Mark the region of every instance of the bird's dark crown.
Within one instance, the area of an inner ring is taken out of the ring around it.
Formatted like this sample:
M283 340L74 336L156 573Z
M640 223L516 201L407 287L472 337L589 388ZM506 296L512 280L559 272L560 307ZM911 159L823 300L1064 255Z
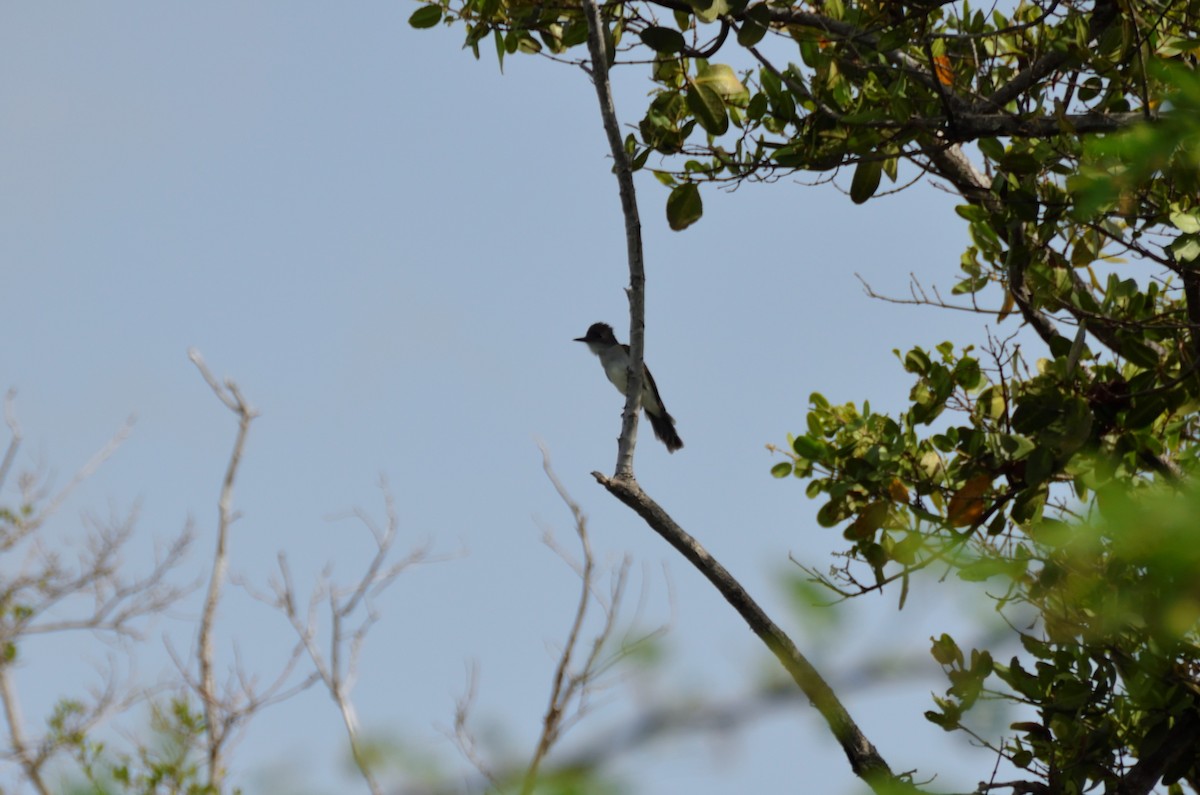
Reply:
M611 326L605 323L597 322L590 326L585 336L580 338L576 338L575 341L586 342L599 342L616 343L615 335Z

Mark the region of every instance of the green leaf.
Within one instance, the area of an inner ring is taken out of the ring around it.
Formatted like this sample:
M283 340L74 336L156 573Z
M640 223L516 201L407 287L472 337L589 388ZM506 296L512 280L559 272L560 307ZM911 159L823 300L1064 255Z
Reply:
M975 359L969 358L964 358L957 363L954 369L954 376L956 381L966 389L974 389L982 382L982 373L979 363Z
M967 563L958 572L958 577L962 580L968 582L982 582L994 576L1010 576L1014 568L1012 561L1002 559L984 558Z
M811 461L821 461L824 457L827 449L825 444L821 441L807 436L799 436L793 442L792 446L795 453L802 458Z
M1168 409L1168 400L1166 395L1158 393L1135 397L1132 406L1126 414L1122 424L1129 429L1137 429L1149 427L1152 423Z
M882 163L876 159L869 161L861 161L857 166L850 186L850 197L855 204L862 204L873 196L879 185L882 172Z
M426 5L416 10L410 17L408 21L411 27L419 29L430 28L436 25L441 21L443 12L441 7L437 5Z
M730 12L730 4L724 0L688 0L688 4L694 9L697 19L706 23L710 23Z
M1054 457L1052 452L1044 447L1036 447L1025 459L1026 464L1024 474L1025 482L1032 485L1040 484L1046 481L1054 472Z
M684 76L683 67L680 59L676 57L665 57L660 55L655 57L652 69L653 80L672 87L678 87L682 85Z
M689 182L680 185L673 189L668 197L666 208L668 222L671 229L675 231L682 231L697 221L702 216L703 210L701 197L698 186L694 183Z
M1008 454L1009 460L1018 461L1027 456L1034 450L1036 445L1029 437L1019 434L1004 434L999 436L999 441L1002 448ZM999 393L998 389L993 388L986 391Z
M792 473L793 469L792 464L788 462L779 462L772 467L770 471L773 477L780 478L786 477Z
M961 217L969 221L982 223L988 220L988 213L984 208L977 205L966 204L968 205L959 205L954 208L956 213Z
M890 157L882 162L883 172L893 184L898 178L899 157Z
M1003 391L1000 387L988 387L978 397L976 404L982 416L992 420L998 420L1004 413L1006 406Z
M1158 353L1152 348L1140 339L1132 334L1118 333L1119 351L1128 361L1143 368L1152 369L1156 368L1160 363Z
M1057 395L1035 395L1026 396L1019 400L1018 404L1011 417L1013 427L1016 432L1028 435L1036 433L1049 425L1061 416L1062 410L1062 398Z
M568 49L575 46L582 44L587 41L588 33L587 24L582 20L566 25L561 38L561 43L564 49Z
M1191 262L1200 257L1200 238L1194 235L1182 235L1170 244L1170 248L1175 256L1176 260L1182 263Z
M705 131L713 135L722 135L728 130L729 122L722 98L710 85L694 81L688 88L685 99L688 107Z
M986 157L992 160L997 161L1001 160L1005 154L1004 146L998 139L986 137L978 139L977 144L981 153Z
M964 658L960 649L952 637L944 633L937 639L932 639L931 654L940 665L946 666L963 663Z
M528 54L535 54L540 52L542 48L542 44L527 34L523 34L518 39L517 44L519 51Z
M679 31L669 28L658 26L651 26L641 31L639 35L644 44L659 53L678 53L684 49L686 43L684 37Z
M741 27L738 31L737 38L739 44L744 47L751 47L757 44L766 34L769 28L770 11L767 3L759 3L747 9L744 15Z
M725 64L711 64L698 70L694 83L707 86L714 90L722 99L741 104L746 102L749 97L748 91L731 67Z
M914 348L905 355L904 360L904 369L910 373L925 374L931 365L928 355L921 348Z
M1200 231L1200 217L1195 213L1172 212L1170 215L1170 220L1173 225L1182 232L1186 234L1194 234Z
M818 511L816 517L819 525L828 528L834 527L842 518L841 512L838 503L831 501L821 507Z
M746 117L752 121L759 121L764 115L768 107L768 100L765 93L756 93L750 101L746 109Z

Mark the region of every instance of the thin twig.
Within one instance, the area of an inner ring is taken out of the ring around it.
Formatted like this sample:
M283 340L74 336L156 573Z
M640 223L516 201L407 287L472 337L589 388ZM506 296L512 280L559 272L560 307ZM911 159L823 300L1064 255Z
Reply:
M218 790L224 773L221 767L221 751L232 722L218 719L219 699L216 690L214 671L214 648L212 636L216 612L228 567L228 537L230 527L237 517L233 508L233 491L250 424L257 414L246 402L237 385L232 379L227 379L223 385L212 375L198 351L191 348L189 357L216 395L238 418L238 431L223 481L218 503L219 514L216 548L198 635L199 692L203 705L207 738L207 784Z
M23 522L18 533L3 540L3 548L9 548L25 536L33 532L58 511L75 489L92 476L106 460L114 454L129 436L135 422L135 417L129 416L99 451L98 451L77 471L69 482L47 499L45 503L34 515ZM26 502L32 502L33 498L26 494Z
M0 489L2 489L6 481L7 477L23 438L22 430L15 416L14 406L16 390L10 388L4 398L4 411L5 421L10 431L10 440L2 461L0 461Z
M478 668L474 662L468 665L467 678L467 691L455 702L454 739L460 750L482 776L488 781L492 790L501 791L500 777L491 768L478 749L474 735L471 730L469 717L476 698L478 686Z
M543 728L532 759L526 771L521 792L526 795L533 792L540 766L545 756L560 734L566 708L573 693L575 680L568 684L568 672L590 602L594 567L594 560L587 531L586 517L579 505L571 497L553 471L547 449L540 445L543 461L543 470L560 497L572 513L583 556L580 570L581 588L573 621L553 677L550 699L543 721ZM607 637L609 626L600 637Z
M346 732L355 765L373 795L383 795L385 790L373 771L362 737L358 717L350 695L357 677L361 652L367 633L379 617L372 601L411 565L432 561L427 544L417 547L401 560L386 566L399 531L399 520L394 500L386 481L381 478L380 487L384 497L387 525L381 529L363 510L355 510L349 516L357 518L371 533L376 549L363 575L347 588L340 588L331 581L331 566L322 572L302 615L286 554L278 555L279 578L274 580L269 595L250 590L251 596L283 612L298 636L297 652L307 656L314 669L303 685L321 682L336 706ZM322 606L327 606L331 625L327 652L318 641L318 621Z

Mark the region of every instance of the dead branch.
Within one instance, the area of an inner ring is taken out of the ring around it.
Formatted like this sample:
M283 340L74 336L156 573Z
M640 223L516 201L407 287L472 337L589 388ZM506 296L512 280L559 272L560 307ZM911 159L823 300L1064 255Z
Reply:
M62 752L76 750L88 731L112 712L127 709L140 699L142 691L131 683L119 684L114 664L100 672L101 686L90 690L90 699L62 697L47 720L48 730L40 736L31 736L25 726L13 669L24 645L22 641L32 636L83 630L104 638L141 640L141 620L161 614L191 589L169 583L169 577L186 555L193 537L189 525L163 549L157 549L153 567L142 576L129 576L121 559L132 540L138 514L136 505L127 515L105 521L85 514L86 535L67 544L49 542L38 534L76 488L92 475L127 437L133 421L129 419L62 489L52 491L37 472L21 472L18 478L22 502L20 511L7 513L0 551L24 559L5 574L0 590L0 701L8 737L0 757L15 761L29 785L40 794L51 791L46 781L47 765ZM5 417L12 437L0 465L0 485L11 472L22 436L10 391L5 401ZM61 548L78 550L74 560L64 562Z
M22 430L16 418L14 408L16 390L11 388L5 394L4 405L5 422L10 432L10 439L3 458L0 462L0 490L5 485L10 470L23 439Z
M257 414L246 402L237 385L231 378L221 385L209 370L197 350L191 349L188 355L215 394L238 417L238 431L223 482L218 503L219 511L216 548L199 630L197 655L199 670L198 691L203 705L207 737L207 784L217 790L223 777L221 753L231 725L230 714L218 716L219 699L214 678L214 649L212 635L216 612L228 567L228 537L230 526L237 517L233 510L233 490L250 424Z
M375 550L363 574L349 586L339 586L332 582L330 566L323 570L303 610L285 553L278 555L279 579L271 581L269 593L258 593L249 588L251 595L283 613L298 636L296 652L306 657L314 668L306 683L322 683L339 711L348 739L355 764L373 795L381 795L385 791L372 770L363 742L355 708L350 696L357 677L362 648L369 630L379 618L373 601L412 565L433 561L428 544L419 545L400 561L388 562L400 530L394 499L386 482L382 477L379 486L384 498L386 523L382 528L364 511L357 509L351 513L370 533L375 544ZM327 607L330 624L329 640L324 648L317 640L322 606Z
M576 569L580 579L580 591L574 616L552 680L551 694L534 754L523 776L522 792L526 795L533 792L543 760L568 727L578 721L586 710L588 691L603 671L600 661L602 651L613 632L626 582L629 565L628 557L620 566L607 604L599 599L594 592L595 563L587 530L587 519L578 503L572 498L554 472L546 448L541 446L544 472L571 513L582 553L582 560ZM592 599L599 601L605 612L605 622L592 641L591 649L581 667L575 672L571 668L581 641L581 633Z

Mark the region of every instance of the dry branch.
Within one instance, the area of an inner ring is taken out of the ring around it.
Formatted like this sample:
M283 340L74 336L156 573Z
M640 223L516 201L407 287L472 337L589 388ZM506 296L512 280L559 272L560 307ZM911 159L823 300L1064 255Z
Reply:
M237 385L231 378L220 384L209 370L197 350L191 349L188 355L215 394L238 417L238 431L225 473L218 502L219 515L216 547L199 629L197 656L199 671L198 690L203 706L207 739L207 784L217 790L223 778L222 750L235 721L228 706L218 694L215 681L213 633L216 611L228 570L228 537L230 527L237 517L233 509L233 491L249 428L256 413L246 402Z

